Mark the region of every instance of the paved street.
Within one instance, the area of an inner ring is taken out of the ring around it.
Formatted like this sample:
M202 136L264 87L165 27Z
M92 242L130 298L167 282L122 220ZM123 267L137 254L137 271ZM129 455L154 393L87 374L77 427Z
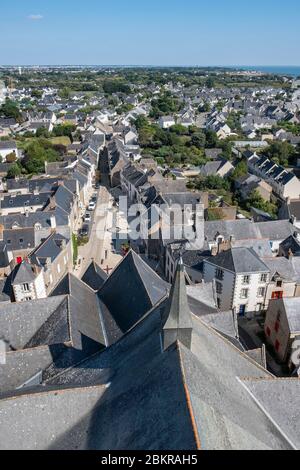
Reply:
M122 258L122 256L113 252L112 247L112 231L111 229L113 225L113 202L114 200L109 191L109 183L107 175L103 174L100 188L98 192L98 196L96 208L93 212L91 226L89 241L86 245L78 247L78 259L81 259L81 263L74 273L77 277L81 277L84 273L91 262L93 260L109 274L115 266L119 263Z

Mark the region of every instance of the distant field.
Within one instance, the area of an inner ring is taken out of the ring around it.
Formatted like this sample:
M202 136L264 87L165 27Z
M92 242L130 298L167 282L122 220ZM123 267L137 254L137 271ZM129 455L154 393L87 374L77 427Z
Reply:
M60 137L54 137L49 139L52 144L60 144L66 146L70 145L71 143L71 141L69 137L67 136L62 136Z

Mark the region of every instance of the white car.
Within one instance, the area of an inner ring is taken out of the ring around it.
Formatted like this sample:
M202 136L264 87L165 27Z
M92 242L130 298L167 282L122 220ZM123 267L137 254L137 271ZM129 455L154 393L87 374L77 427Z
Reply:
M95 210L96 205L95 202L94 203L93 201L89 203L88 210L91 211Z
M90 222L91 220L91 214L87 212L84 217L84 221L86 222Z

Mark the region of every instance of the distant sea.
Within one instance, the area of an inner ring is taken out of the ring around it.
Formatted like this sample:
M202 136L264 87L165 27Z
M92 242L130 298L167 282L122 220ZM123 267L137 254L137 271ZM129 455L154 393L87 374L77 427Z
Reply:
M300 66L239 66L237 67L229 67L232 68L241 70L245 70L263 72L273 74L282 75L287 76L300 77Z

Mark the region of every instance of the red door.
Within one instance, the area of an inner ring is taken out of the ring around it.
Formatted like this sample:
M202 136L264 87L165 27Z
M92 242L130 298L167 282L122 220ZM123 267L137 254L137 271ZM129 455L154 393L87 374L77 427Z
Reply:
M272 299L282 299L283 297L283 291L275 291L277 292L273 292L272 295Z

